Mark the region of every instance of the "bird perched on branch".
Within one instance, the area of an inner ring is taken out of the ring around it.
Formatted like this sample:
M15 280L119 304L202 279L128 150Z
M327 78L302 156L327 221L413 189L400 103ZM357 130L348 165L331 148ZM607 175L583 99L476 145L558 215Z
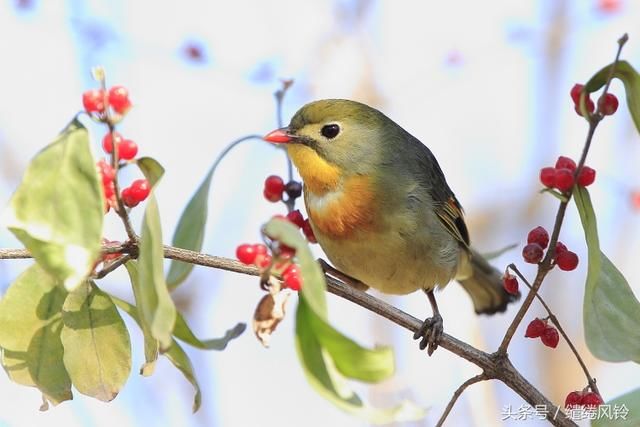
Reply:
M288 127L276 130L263 137L266 141L285 144L289 155L303 179L305 202L311 225L318 242L338 272L356 280L351 283L360 283L388 294L406 294L422 289L427 295L433 310L433 316L426 319L414 338L421 339L420 348L428 347L429 355L435 350L444 329L433 291L456 279L470 295L477 313L489 314L504 311L508 303L520 297L506 293L502 285L501 274L472 248L461 205L450 188L436 159L426 146L381 112L364 104L348 100L331 99L312 102L302 107L293 117Z

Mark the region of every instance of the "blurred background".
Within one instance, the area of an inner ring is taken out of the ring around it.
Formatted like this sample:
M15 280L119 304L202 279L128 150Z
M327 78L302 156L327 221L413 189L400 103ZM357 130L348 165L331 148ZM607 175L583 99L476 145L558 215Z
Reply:
M91 66L104 65L109 83L128 86L134 106L119 131L139 144L142 155L154 156L167 170L158 191L165 241L169 241L179 215L216 156L230 141L246 134L262 134L276 127L274 94L284 77L296 80L283 104L285 122L307 101L334 97L354 99L376 106L431 148L465 209L474 246L486 253L516 242L520 246L493 261L500 268L515 260L531 278L535 269L521 262L520 251L527 232L539 224L551 229L558 201L539 192L538 171L561 155L578 158L587 131L586 122L574 112L568 90L613 60L619 37L626 31L631 36L622 56L640 68L640 2L619 0L543 0L474 2L344 0L299 2L294 0L182 1L64 1L4 0L0 6L0 203L4 208L29 161L81 108L81 92L95 86L90 73ZM274 335L270 349L264 349L249 330L220 353L188 349L203 391L202 410L191 414L193 391L189 383L162 357L152 378L135 374L143 359L141 334L130 322L135 368L126 386L113 402L107 405L75 393L75 399L41 414L39 392L13 384L0 373L0 426L328 426L366 426L317 396L305 380L294 350L293 318L288 316ZM640 248L640 181L637 174L640 140L628 115L621 83L613 82L612 91L622 100L617 114L600 124L588 162L599 173L592 191L603 250L628 278L636 295L640 295L640 271L634 267ZM397 352L397 373L393 379L375 387L355 386L364 397L382 407L407 398L430 410L426 419L405 426L432 426L460 383L479 372L476 367L441 349L429 359L403 329L330 295L330 318L342 331L366 345L391 344ZM235 148L215 173L210 198L210 212L204 252L233 258L238 243L259 241L259 225L286 207L264 201L261 188L266 175L287 173L282 151L255 140ZM560 239L583 260L576 272L550 274L541 292L581 351L606 401L639 386L640 368L632 363L613 364L596 361L585 347L582 329L582 303L587 251L576 210L571 206ZM238 321L249 322L261 293L256 278L198 267L173 296L200 337L217 337ZM565 342L553 350L523 336L527 320L545 312L535 303L509 349L515 366L553 401L561 405L567 393L587 385L581 371ZM484 350L494 352L516 309L494 317L477 317L463 288L454 283L438 296L446 332ZM502 420L505 407L520 408L523 399L496 381L473 385L458 401L446 425L455 426L547 425L539 421ZM431 315L423 293L386 299L419 318ZM0 295L27 265L27 261L0 261ZM120 270L99 283L110 292L128 297L126 275ZM104 236L112 240L125 239L119 222L109 214ZM20 246L7 229L0 229L0 247ZM94 151L98 158L103 129L91 125ZM130 172L124 183L139 177Z

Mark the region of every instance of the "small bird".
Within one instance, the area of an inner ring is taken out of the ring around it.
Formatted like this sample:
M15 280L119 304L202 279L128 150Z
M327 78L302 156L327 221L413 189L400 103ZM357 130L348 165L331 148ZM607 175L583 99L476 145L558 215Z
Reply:
M380 111L359 102L340 99L329 99L312 102L302 107L293 117L288 127L275 130L263 138L268 142L284 144L303 181L305 203L311 226L318 242L335 268L325 265L326 270L362 289L371 287L388 294L404 295L422 289L427 295L433 310L433 316L425 320L413 339L420 339L420 349L428 348L429 356L433 353L443 332L443 323L433 291L456 279L471 296L476 313L491 314L504 311L508 303L517 299L519 295L511 295L504 290L500 273L472 248L461 205L450 188L435 157L427 147Z

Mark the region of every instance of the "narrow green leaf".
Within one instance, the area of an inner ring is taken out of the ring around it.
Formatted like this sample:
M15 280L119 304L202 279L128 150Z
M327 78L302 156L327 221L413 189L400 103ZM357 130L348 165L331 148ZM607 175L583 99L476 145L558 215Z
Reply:
M346 412L359 417L372 424L385 424L416 420L425 417L425 411L409 401L404 401L396 406L388 408L379 408L371 407L360 399L358 395L351 390L339 370L336 359L329 351L318 334L317 323L322 321L315 313L306 302L304 298L300 298L296 315L296 346L304 372L308 380L318 393Z
M514 243L497 250L482 254L482 257L488 261L499 257L509 251L516 248L519 245Z
M625 89L628 108L638 132L640 132L640 76L636 70L626 61L619 61L615 68L614 77L619 79L623 82ZM595 92L605 85L613 63L598 71L585 85L585 90L589 93Z
M150 157L143 157L136 160L138 166L145 176L151 185L151 187L155 187L160 180L164 173L164 168L154 159Z
M171 337L176 317L176 311L175 306L170 296L164 277L163 264L164 258L162 236L158 206L153 193L148 200L143 221L138 262L140 289L138 304L144 321L149 325L152 336L159 341L161 349L167 349L171 343Z
M605 403L606 404L599 408L599 416L591 424L592 427L636 427L640 425L640 389L636 389Z
M131 345L128 331L116 307L109 296L96 287L94 283L86 282L67 295L62 312L63 325L61 339L64 350L64 364L74 385L79 392L106 402L113 400L124 385L131 371Z
M5 223L45 270L61 281L68 290L75 288L91 273L95 260L99 257L104 213L102 189L89 145L88 133L81 123L74 119L56 140L37 154L30 163L20 185L11 199L9 207L5 212Z
M39 265L35 264L22 273L9 288L0 302L0 344L2 350L2 365L11 379L20 384L37 387L49 401L55 404L72 399L71 381L63 363L63 348L60 338L61 324L61 309L67 293L63 287L58 285L55 279L43 270Z
M189 327L184 318L180 313L177 313L176 320L173 333L175 337L187 343L196 348L208 350L224 350L230 341L240 336L246 330L246 324L242 323L238 323L231 329L227 330L224 336L220 338L201 340L197 338Z
M201 391L191 362L187 354L177 342L173 340L171 345L167 351L163 355L167 357L176 368L182 372L185 377L193 386L195 390L194 400L192 408L194 413L201 407Z
M593 355L600 359L613 362L618 362L631 360L640 364L640 304L623 275L600 250L595 214L593 209L588 191L584 188L578 187L574 192L576 204L583 226L588 247L588 269L584 301L583 316L586 343Z
M194 372L193 367L188 356L179 344L173 339L171 345L169 348L163 355L167 357L176 368L180 370L188 381L194 386L195 390L193 408L193 412L196 412L199 408L201 404L201 391ZM114 303L132 317L142 328L143 324L140 318L138 309L134 306L123 300L114 296L110 296Z
M208 205L207 201L212 177L215 169L212 168L191 199L181 216L173 236L172 245L181 248L196 251L200 251L202 248L206 223L208 212ZM194 266L193 264L172 260L170 264L170 268L167 277L167 282L170 289L174 289L179 285L187 278Z

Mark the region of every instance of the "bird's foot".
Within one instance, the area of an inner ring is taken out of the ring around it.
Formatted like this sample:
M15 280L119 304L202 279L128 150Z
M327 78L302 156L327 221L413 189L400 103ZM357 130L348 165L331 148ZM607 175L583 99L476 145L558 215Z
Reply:
M422 350L427 349L428 354L430 357L438 347L438 343L443 333L443 320L440 314L435 313L432 317L425 319L418 331L414 332L413 340L421 339L418 347Z

